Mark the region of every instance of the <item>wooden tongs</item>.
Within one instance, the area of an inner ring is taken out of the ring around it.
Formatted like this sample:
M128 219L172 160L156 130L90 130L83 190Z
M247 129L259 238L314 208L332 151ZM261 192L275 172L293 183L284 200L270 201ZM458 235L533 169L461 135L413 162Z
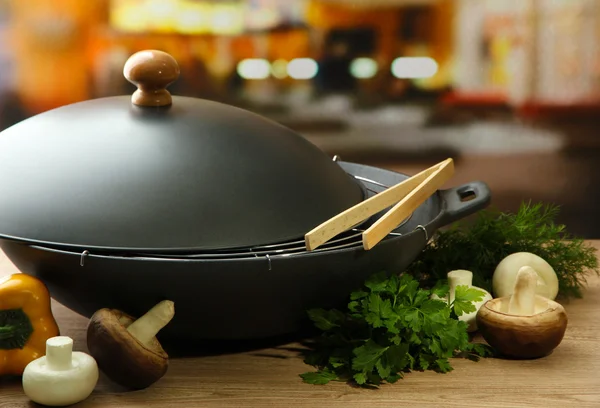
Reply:
M363 246L365 250L370 250L393 230L454 175L454 165L453 160L449 158L354 206L337 215L313 229L305 235L306 247L310 252L337 235L363 222L375 214L389 207L394 205L388 212L362 233Z

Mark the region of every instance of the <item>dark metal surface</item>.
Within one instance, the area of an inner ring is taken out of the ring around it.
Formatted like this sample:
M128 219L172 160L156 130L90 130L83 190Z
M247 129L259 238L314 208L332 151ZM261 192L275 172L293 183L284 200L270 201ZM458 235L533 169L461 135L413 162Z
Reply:
M279 242L300 237L317 225L362 200L365 196L362 187L317 147L287 128L249 112L216 102L176 96L169 108L140 108L132 105L129 96L93 100L64 107L38 115L0 133L0 236L36 244L69 250L100 249L123 252L137 251L163 253L250 246Z
M9 240L0 240L0 246L21 271L39 277L47 284L53 297L66 306L88 317L101 307L117 308L138 317L163 298L175 301L176 317L160 334L163 339L201 340L220 339L248 339L265 338L295 332L307 324L306 313L307 308L342 306L350 292L358 287L369 275L382 271L393 273L401 272L414 260L437 229L460 219L488 205L491 194L484 183L475 182L450 190L439 191L416 210L411 218L391 235L369 251L356 247L298 254L293 256L277 255L224 259L211 259L103 256L90 251L86 254L35 247ZM340 163L351 174L374 179L391 186L403 180L408 176L376 168L348 163ZM471 201L463 202L460 198L467 190L475 195Z

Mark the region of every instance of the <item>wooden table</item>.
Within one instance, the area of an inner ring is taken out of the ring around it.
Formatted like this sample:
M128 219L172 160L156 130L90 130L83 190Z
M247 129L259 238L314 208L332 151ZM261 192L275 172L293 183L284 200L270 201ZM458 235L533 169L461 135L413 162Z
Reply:
M165 377L148 389L134 392L125 392L102 376L93 394L76 407L236 407L393 407L409 406L430 407L600 407L600 278L591 277L583 299L574 300L565 305L569 318L569 325L563 342L549 357L532 361L512 361L497 359L484 359L479 362L457 359L451 361L456 370L447 374L428 372L412 372L396 384L383 386L377 390L358 389L342 383L334 383L322 386L304 384L297 375L310 369L288 346L215 356L188 358L172 358L169 370ZM76 350L86 351L84 331L88 320L54 302L54 312L63 334L73 337ZM19 379L0 380L0 408L34 407L23 394ZM18 272L0 251L0 276ZM594 246L600 249L600 241L593 241Z

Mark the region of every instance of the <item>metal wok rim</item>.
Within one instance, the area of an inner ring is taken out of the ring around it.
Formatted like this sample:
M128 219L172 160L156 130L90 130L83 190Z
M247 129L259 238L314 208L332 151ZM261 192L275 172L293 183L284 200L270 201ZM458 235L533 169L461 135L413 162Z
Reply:
M350 252L376 252L378 248L376 248L366 251L360 246L356 246L339 249L333 249L309 251L291 255L279 255L253 256L233 258L191 258L145 255L110 254L102 253L92 253L86 250L81 253L67 250L23 243L17 243L38 250L53 253L76 256L80 259L80 266L84 267L88 259L99 259L119 261L125 260L151 262L203 263L244 262L267 262L270 270L271 268L271 261L277 261L285 259L295 259L307 257L315 257L339 254ZM410 237L414 234L423 234L424 244L428 242L429 238L426 226L419 226L410 232L405 234L397 234L386 237L379 245L382 247L389 243Z
M253 247L227 248L211 250L192 248L159 249L119 248L84 246L67 246L49 242L45 242L24 240L0 234L0 238L48 251L81 255L81 263L83 264L87 256L96 256L113 258L130 259L179 260L183 261L206 260L222 261L248 259L296 257L308 255L346 251L362 250L362 240L358 239L344 244L338 243L347 239L341 234L319 248L312 251L307 251L302 238L302 248L298 247L293 251L283 253L275 248L292 245L299 245L300 239L261 245L257 245ZM344 169L348 175L354 178L364 193L363 200L381 191L367 187L364 182L369 182L380 187L382 191L390 187L382 183L377 177L367 178L350 169ZM369 168L386 171L405 177L410 177L406 174L363 164L338 160L336 155L334 161L355 166L365 170ZM413 231L402 233L395 232L411 219L412 214L396 227L382 242L401 236L410 235ZM349 230L359 237L362 231L356 229L359 225ZM427 242L427 229L419 224L415 229L422 229L425 233ZM432 223L440 214L428 221ZM266 249L272 247L276 249L270 251Z

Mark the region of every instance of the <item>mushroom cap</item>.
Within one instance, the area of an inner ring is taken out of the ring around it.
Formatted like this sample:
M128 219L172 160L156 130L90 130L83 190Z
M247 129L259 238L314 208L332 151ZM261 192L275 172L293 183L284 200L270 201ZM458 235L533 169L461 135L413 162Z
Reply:
M87 343L90 354L96 359L99 367L111 380L120 385L132 389L140 389L147 388L166 374L169 363L169 357L155 337L148 346L142 343L127 331L127 327L134 322L135 318L119 310L105 308L97 311L90 319L87 330Z
M492 279L493 294L498 298L508 296L512 294L519 269L524 266L529 266L535 270L539 275L536 293L549 299L554 300L558 294L559 286L558 279L556 273L552 267L546 260L535 254L527 252L518 252L506 256L497 266L493 274Z
M536 295L535 314L526 316L507 314L510 296L493 299L487 302L480 308L476 319L479 330L486 341L495 349L507 357L523 359L539 358L547 355L561 343L567 327L568 320L567 315L562 305L550 299Z
M24 392L33 402L48 406L65 406L74 404L84 400L91 395L99 379L98 366L93 357L82 352L72 352L73 367L71 369L58 371L51 369L47 364L47 357L43 356L29 363L25 368L22 377L22 384Z

